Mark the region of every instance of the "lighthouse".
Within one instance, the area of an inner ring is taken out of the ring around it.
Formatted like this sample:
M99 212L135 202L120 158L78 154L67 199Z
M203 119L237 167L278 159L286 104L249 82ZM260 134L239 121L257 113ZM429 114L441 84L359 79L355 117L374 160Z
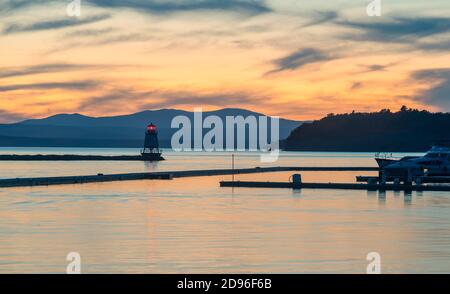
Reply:
M160 155L162 154L160 149L159 148L158 138L157 133L157 127L152 123L150 123L147 127L145 134L144 147L142 151L141 152L143 159L149 161L153 161L164 160L164 158Z

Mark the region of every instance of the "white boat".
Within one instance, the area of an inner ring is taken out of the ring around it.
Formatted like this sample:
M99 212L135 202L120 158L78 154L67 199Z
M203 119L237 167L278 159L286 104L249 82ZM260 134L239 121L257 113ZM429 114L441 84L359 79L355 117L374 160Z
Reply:
M408 174L410 176L450 176L450 147L444 146L433 146L423 157L405 157L398 160L388 160L390 161L377 160L380 167L385 171L387 176L404 175Z
M384 167L389 165L403 160L407 160L411 159L418 158L417 156L408 156L400 158L397 158L392 155L392 153L388 154L389 153L378 153L375 155L375 159L377 163L380 168L384 168Z

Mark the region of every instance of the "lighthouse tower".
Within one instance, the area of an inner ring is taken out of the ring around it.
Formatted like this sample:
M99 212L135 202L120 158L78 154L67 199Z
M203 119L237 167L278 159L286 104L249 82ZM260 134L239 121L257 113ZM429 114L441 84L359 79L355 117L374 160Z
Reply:
M145 134L144 148L141 152L141 154L145 160L152 161L162 160L164 159L161 155L161 151L159 148L158 138L157 133L157 128L152 122L149 126L148 124Z

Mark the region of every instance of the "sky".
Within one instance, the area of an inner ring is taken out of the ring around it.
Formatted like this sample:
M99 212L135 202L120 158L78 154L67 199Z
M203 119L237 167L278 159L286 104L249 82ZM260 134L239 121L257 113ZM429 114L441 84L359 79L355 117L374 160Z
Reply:
M0 0L0 123L11 123L27 118L39 118L61 113L79 113L92 116L109 116L132 113L149 109L173 108L192 111L196 107L211 110L228 107L242 108L292 119L305 120L318 119L330 113L377 111L386 108L397 110L403 105L433 111L450 111L450 0L381 0L381 16L368 16L366 10L369 0L164 0L81 0L81 16L70 17L65 10L71 0Z

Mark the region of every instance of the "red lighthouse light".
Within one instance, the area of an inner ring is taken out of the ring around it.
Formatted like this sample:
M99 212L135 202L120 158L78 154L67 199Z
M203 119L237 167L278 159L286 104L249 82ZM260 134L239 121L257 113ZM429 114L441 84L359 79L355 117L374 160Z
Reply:
M147 131L150 133L156 133L157 129L155 125L151 123L151 124L147 126Z

